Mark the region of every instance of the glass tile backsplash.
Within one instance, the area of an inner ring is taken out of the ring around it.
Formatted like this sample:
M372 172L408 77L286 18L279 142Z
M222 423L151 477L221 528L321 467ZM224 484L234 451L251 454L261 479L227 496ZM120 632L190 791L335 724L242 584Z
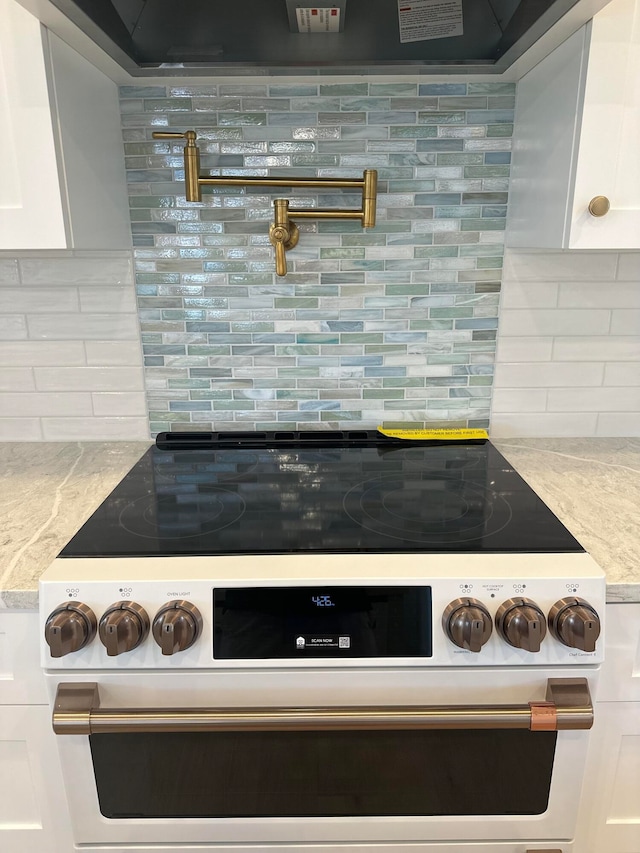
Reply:
M138 298L152 434L163 430L224 429L337 428L386 424L488 426L506 216L515 86L509 83L452 83L242 84L126 86L120 92ZM360 177L365 167L379 170L377 227L368 231L349 221L299 221L300 244L287 253L288 275L277 278L268 233L275 196L290 198L292 207L359 207L358 191L274 190L205 186L201 205L185 202L181 140L152 140L153 130L191 130L198 132L202 172L210 175Z

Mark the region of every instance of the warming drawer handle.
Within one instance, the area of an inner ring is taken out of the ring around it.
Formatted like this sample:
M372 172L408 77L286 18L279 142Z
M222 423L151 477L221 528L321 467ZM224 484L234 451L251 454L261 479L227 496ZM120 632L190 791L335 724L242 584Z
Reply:
M101 708L97 683L62 683L58 686L53 716L53 730L58 735L84 735L125 732L252 731L347 730L456 729L528 729L534 731L589 729L593 724L593 709L587 680L583 678L569 679L548 679L546 701L517 705L459 706L409 706L296 708L141 708L113 709Z

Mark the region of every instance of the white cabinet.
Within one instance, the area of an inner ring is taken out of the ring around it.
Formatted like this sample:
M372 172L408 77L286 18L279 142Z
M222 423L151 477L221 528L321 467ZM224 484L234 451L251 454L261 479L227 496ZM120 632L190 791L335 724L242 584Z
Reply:
M0 169L0 249L14 250L64 248L87 249L123 249L130 245L127 195L116 85L57 37L43 28L37 19L13 0L0 0Z
M582 853L638 853L640 849L640 604L612 604L607 606L606 660L602 671L595 708L595 720L590 744L575 848Z
M0 614L0 850L4 853L60 853L74 849L62 775L42 671L39 664L39 633L37 612L7 611Z
M614 0L518 82L510 199L506 241L512 247L563 249L627 249L640 247L640 161L636 153L640 131L640 0ZM611 207L606 215L598 217L589 214L589 202L598 195L608 197Z

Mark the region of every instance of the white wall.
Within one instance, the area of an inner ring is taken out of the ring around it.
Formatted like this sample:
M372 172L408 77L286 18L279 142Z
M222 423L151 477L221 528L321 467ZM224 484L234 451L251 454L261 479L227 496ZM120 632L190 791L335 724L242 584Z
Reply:
M505 255L490 433L495 437L533 436L640 436L640 252L530 251L507 249Z
M149 435L146 411L140 337L133 279L131 251L98 252L41 251L16 254L0 252L0 440L16 441L118 439L146 439Z

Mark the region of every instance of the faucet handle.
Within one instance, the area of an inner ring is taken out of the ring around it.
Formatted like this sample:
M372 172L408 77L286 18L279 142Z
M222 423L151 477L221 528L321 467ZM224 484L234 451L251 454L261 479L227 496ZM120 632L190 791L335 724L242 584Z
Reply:
M195 131L192 130L188 130L184 132L160 131L156 131L152 132L152 138L157 139L186 139L189 146L195 144L195 140L197 135Z
M295 246L299 239L299 228L289 219L288 200L284 199L274 199L274 220L269 229L269 239L275 249L276 273L280 277L286 275L287 269L285 252Z

